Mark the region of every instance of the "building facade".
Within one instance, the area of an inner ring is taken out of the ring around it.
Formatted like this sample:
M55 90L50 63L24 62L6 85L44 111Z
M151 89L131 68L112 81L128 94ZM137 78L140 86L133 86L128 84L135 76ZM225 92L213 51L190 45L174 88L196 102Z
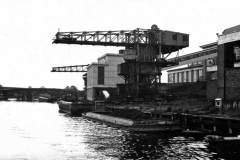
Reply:
M217 43L215 42L213 43L212 43L200 46L203 50L196 52L181 56L174 59L169 59L169 61L173 61L175 60L179 61L179 66L174 66L176 67L181 67L181 68L173 69L168 70L168 83L180 83L195 82L204 81L208 78L208 74L212 75L214 79L214 75L216 75L217 67ZM185 66L183 67L180 66Z
M88 66L87 71L87 99L91 101L97 100L102 98L102 91L106 90L106 91L110 93L110 97L116 94L117 86L117 84L121 84L124 83L124 79L117 75L117 65L124 62L123 57L122 55L118 54L106 54L98 58L98 62L96 63L92 63L92 64Z
M197 65L199 66L194 66L182 68L171 70L168 71L168 83L180 83L193 82L204 81L205 79L205 77L203 75L203 69L202 65Z
M175 69L168 70L168 83L180 83L191 82L206 81L206 93L208 99L222 98L229 106L240 103L240 82L240 25L239 25L224 30L221 35L218 35L218 41L216 42L201 46L202 50L198 52L193 53L178 57L179 59L179 67L182 65L188 65L186 67ZM177 59L169 59L173 61Z

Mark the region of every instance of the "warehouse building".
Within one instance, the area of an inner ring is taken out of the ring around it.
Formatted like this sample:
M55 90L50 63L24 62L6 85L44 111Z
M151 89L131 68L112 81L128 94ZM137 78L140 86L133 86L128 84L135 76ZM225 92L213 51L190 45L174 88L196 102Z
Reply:
M239 93L240 87L239 83L240 71L240 25L223 30L222 34L218 34L218 40L219 41L201 46L202 50L200 51L185 55L175 58L169 59L169 61L174 61L178 60L179 64L177 69L172 69L168 70L168 83L182 83L193 82L206 81L206 90L207 98L210 99L220 98L224 99L225 103L236 103L240 102L240 91ZM179 68L184 65L186 67Z
M179 66L174 66L175 68L181 66L186 66L179 68L175 69L171 69L167 71L168 73L168 83L182 83L193 82L206 81L208 73L209 74L211 75L213 79L216 78L217 64L217 42L213 42L215 43L212 43L200 46L202 50L197 52L192 53L175 58L169 59L169 61L179 61Z

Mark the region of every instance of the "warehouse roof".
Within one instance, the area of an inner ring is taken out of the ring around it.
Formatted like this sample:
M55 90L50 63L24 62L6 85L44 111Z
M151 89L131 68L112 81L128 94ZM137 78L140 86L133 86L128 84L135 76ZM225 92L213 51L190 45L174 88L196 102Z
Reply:
M120 57L124 57L122 56L124 55L111 53L107 53L102 56L98 58L98 60L108 56Z
M240 32L240 25L239 25L225 29L222 33L223 35L230 34L236 32Z

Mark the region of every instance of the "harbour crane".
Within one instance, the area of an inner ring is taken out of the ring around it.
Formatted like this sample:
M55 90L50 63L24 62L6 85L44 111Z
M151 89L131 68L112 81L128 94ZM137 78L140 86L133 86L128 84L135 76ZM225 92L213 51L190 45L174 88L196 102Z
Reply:
M102 31L94 31L72 32L57 32L53 41L53 43L58 44L67 44L90 45L113 46L122 46L126 49L119 53L122 54L124 59L124 63L119 64L118 69L118 75L125 79L125 84L121 85L118 85L119 89L121 95L127 95L136 98L140 98L146 95L154 95L158 89L161 83L161 70L162 68L171 66L177 64L174 62L168 62L166 58L169 55L173 52L178 51L183 48L188 47L189 43L189 35L184 33L174 32L172 31L160 30L157 25L152 25L150 29L142 29L138 28L133 30ZM52 69L58 72L63 71L68 71L69 67L57 67L59 68Z

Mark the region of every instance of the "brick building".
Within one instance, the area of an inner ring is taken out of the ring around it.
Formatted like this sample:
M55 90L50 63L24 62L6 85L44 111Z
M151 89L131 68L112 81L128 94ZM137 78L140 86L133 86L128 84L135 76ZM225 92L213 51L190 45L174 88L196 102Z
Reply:
M226 101L240 101L240 25L223 30L222 35L218 35L218 57L217 62L218 60L217 85L217 97L222 98Z

